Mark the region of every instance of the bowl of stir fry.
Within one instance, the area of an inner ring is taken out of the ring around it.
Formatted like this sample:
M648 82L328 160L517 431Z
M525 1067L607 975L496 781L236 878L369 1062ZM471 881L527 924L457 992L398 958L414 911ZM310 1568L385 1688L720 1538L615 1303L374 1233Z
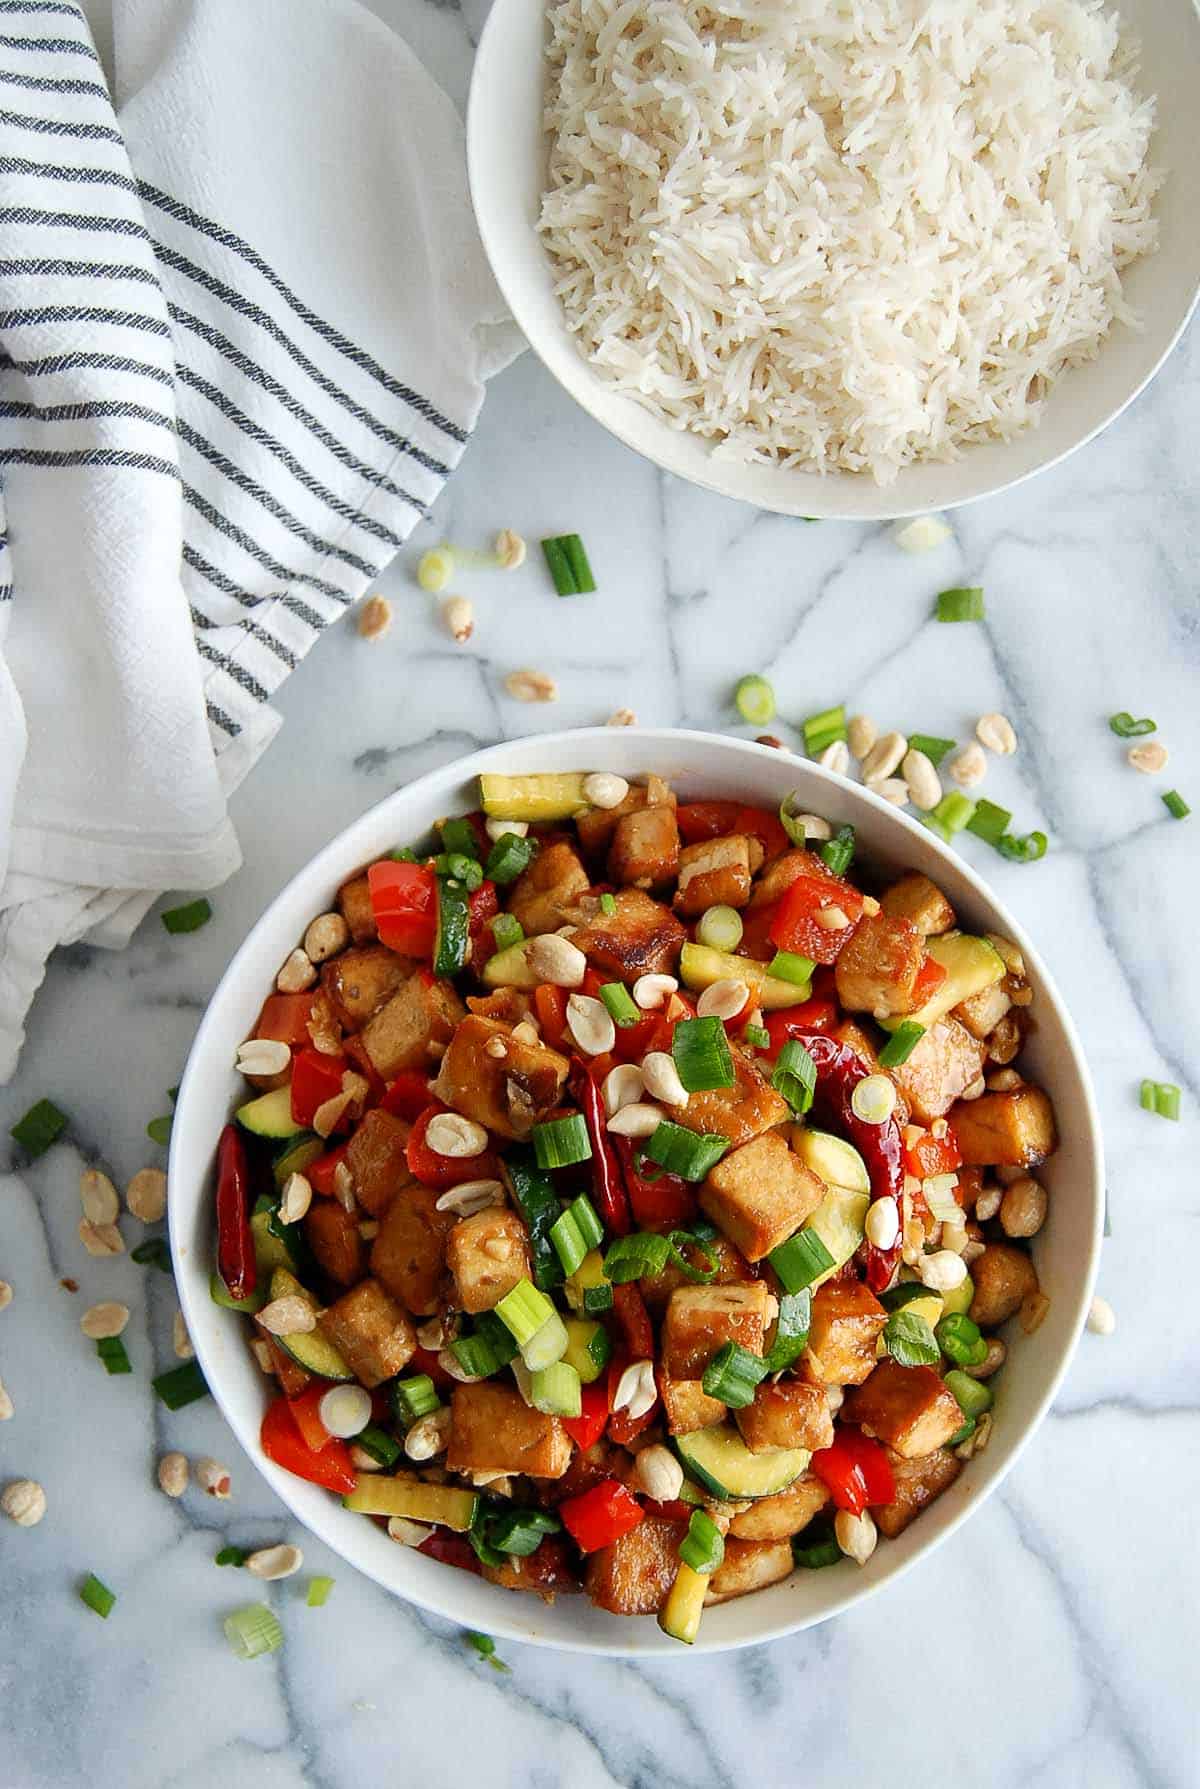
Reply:
M701 734L597 729L510 742L427 776L357 820L286 887L241 947L208 1008L182 1084L172 1140L172 1242L187 1323L208 1382L251 1458L300 1519L351 1563L393 1591L477 1630L583 1650L647 1652L753 1644L827 1618L914 1562L994 1488L1051 1401L1087 1312L1102 1222L1102 1153L1087 1072L1069 1019L1032 947L967 866L923 828L864 790L779 751Z

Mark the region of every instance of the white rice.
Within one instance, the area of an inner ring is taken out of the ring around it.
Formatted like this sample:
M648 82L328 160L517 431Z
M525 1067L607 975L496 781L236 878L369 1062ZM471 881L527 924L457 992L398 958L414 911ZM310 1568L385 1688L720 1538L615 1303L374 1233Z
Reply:
M824 470L868 471L882 484L913 459L953 460L965 443L1010 437L1037 420L1046 391L1066 368L1093 359L1114 321L1137 325L1122 292L1121 270L1157 244L1151 203L1162 178L1146 166L1155 105L1133 90L1133 49L1097 0L562 0L550 6L549 182L540 220L568 324L594 368L670 425L709 437L721 457Z

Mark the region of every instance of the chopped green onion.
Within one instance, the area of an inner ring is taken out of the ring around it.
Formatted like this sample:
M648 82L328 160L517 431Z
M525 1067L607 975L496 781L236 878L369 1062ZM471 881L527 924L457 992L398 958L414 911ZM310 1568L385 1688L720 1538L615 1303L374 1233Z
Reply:
M494 917L490 923L497 952L506 950L522 942L525 936L523 928L513 914L502 912Z
M209 1394L208 1386L198 1362L191 1360L156 1377L152 1381L153 1388L161 1402L170 1410L177 1410Z
M981 1364L988 1352L988 1343L975 1323L962 1311L944 1316L938 1323L933 1334L941 1350L957 1366L966 1369Z
M806 846L808 834L802 823L802 814L797 812L795 805L799 792L793 789L780 803L778 814L781 823L791 843L803 850Z
M562 597L595 592L596 586L584 546L578 533L541 540L542 549L558 595Z
M768 1258L786 1293L798 1293L835 1265L833 1257L815 1230L800 1230L769 1254Z
M527 1279L523 1279L495 1306L495 1312L516 1341L519 1348L524 1347L549 1319L555 1315L554 1307L550 1300Z
M837 1542L832 1521L824 1517L818 1517L807 1525L802 1532L794 1536L792 1542L793 1559L796 1566L805 1569L819 1569L839 1563L844 1556Z
M489 1540L500 1552L525 1558L534 1553L544 1536L561 1531L561 1522L557 1516L535 1509L508 1510L492 1517L489 1526Z
M387 853L388 860L399 862L415 863L419 861L415 852L410 847L400 847L392 850Z
M439 877L461 884L469 894L475 892L482 884L484 872L478 861L457 853L447 854L443 853L433 858L433 869Z
M1160 1117L1175 1121L1179 1121L1180 1113L1181 1089L1177 1085L1145 1079L1141 1082L1140 1103L1142 1108Z
M464 1635L469 1645L497 1671L504 1673L510 1672L510 1667L495 1655L495 1642L491 1637L479 1632L469 1631Z
M579 1371L565 1360L560 1359L531 1372L530 1399L531 1406L544 1414L569 1419L579 1418L582 1406L582 1385Z
M449 583L454 571L454 557L451 547L443 545L426 551L418 563L417 580L422 589L431 593L442 592Z
M966 829L992 846L998 847L1001 839L1007 831L1012 819L1011 812L984 798L976 801L974 811L967 823Z
M705 1510L699 1508L692 1511L687 1534L679 1547L679 1558L695 1572L709 1575L718 1569L724 1559L725 1543L721 1531Z
M1177 790L1172 790L1162 794L1162 800L1172 817L1178 820L1186 819L1191 811L1189 806Z
M79 1594L82 1602L102 1618L107 1619L117 1600L116 1595L93 1574L89 1574L80 1588Z
M164 1147L168 1146L170 1142L173 1123L172 1115L164 1115L153 1119L147 1124L146 1129L147 1136L155 1143Z
M776 979L793 983L799 988L808 988L816 965L812 960L796 953L785 951L778 951L766 970L768 975Z
M238 1659L245 1661L279 1650L283 1642L283 1630L272 1610L263 1604L242 1607L226 1618L223 1627L228 1643Z
M610 892L606 891L599 896L599 910L606 917L613 917L617 911L616 897Z
M733 1341L728 1341L721 1346L706 1366L702 1375L702 1386L705 1393L734 1409L745 1408L753 1402L756 1390L767 1370L763 1359Z
M976 804L969 798L957 791L951 791L942 797L934 809L924 816L925 823L945 839L965 829L973 818Z
M335 1581L331 1576L321 1575L314 1577L310 1580L306 1596L306 1606L314 1608L323 1607L327 1602L334 1586ZM361 1445L361 1435L358 1439Z
M742 719L751 725L766 725L776 714L776 700L773 688L769 681L757 674L750 674L740 678L735 691L735 705Z
M514 1149L509 1153L506 1165L514 1199L528 1232L533 1265L533 1284L544 1291L561 1284L564 1275L555 1250L550 1240L549 1230L560 1214L560 1202L550 1176L536 1168L528 1151Z
M571 1209L563 1211L550 1230L550 1238L562 1264L564 1272L568 1276L576 1271L590 1250Z
M708 1239L699 1236L688 1230L674 1230L669 1233L671 1260L678 1270L693 1284L711 1284L715 1279L720 1267L717 1258L708 1246ZM710 1265L704 1269L697 1268L682 1251L685 1247L695 1249L702 1253Z
M811 1108L816 1084L816 1065L802 1043L795 1039L790 1039L783 1044L777 1058L772 1075L772 1085L784 1098L797 1116L802 1116Z
M428 1375L420 1374L407 1378L399 1378L393 1381L391 1389L393 1411L397 1422L407 1427L441 1407L441 1400L432 1380Z
M996 848L1004 858L1021 863L1038 861L1046 854L1048 841L1044 832L1034 831L1023 837L1005 834L996 842Z
M535 1375L556 1363L563 1357L569 1345L569 1335L562 1320L556 1311L552 1311L550 1316L520 1349L522 1362L531 1374Z
M763 1357L767 1374L781 1372L793 1363L803 1351L807 1344L811 1321L812 1293L808 1286L794 1293L785 1293L779 1301L779 1310L772 1344Z
M612 1309L614 1301L611 1282L604 1280L597 1284L583 1289L582 1310L585 1316L597 1316Z
M136 1245L130 1252L130 1259L138 1265L155 1267L169 1274L173 1271L168 1243L164 1237L152 1237Z
M814 714L801 722L805 748L809 755L816 758L833 743L846 740L847 736L844 705L840 704Z
M515 881L528 867L536 851L536 840L510 832L502 835L493 845L488 856L484 873L488 879L500 886L505 886Z
M493 1376L506 1362L499 1357L487 1336L475 1333L470 1335L457 1337L450 1344L450 1349L464 1372L472 1379L483 1379Z
M935 736L929 736L916 733L908 735L908 749L922 752L936 768L940 765L947 753L954 748L956 740Z
M959 1429L951 1436L946 1444L947 1448L954 1449L969 1439L974 1433L977 1426L976 1417L967 1417Z
M589 1251L599 1246L604 1237L604 1228L591 1200L586 1194L580 1194L573 1200L568 1208L577 1225Z
M671 1244L666 1236L649 1233L637 1233L616 1239L609 1247L604 1257L603 1272L610 1285L625 1284L643 1277L651 1277L661 1273L666 1266L671 1254Z
M10 1130L10 1135L31 1160L37 1159L46 1152L62 1133L68 1124L67 1116L49 1099L40 1099Z
M476 861L480 860L481 854L477 834L471 822L464 815L438 821L438 826L442 839L443 851L448 854L457 854Z
M818 854L833 875L844 876L849 868L854 856L855 848L855 828L851 825L845 824L838 827L832 837L819 846Z
M743 1029L743 1041L752 1048L763 1049L769 1048L771 1043L770 1033L765 1027L748 1024Z
M940 1350L928 1321L915 1312L900 1310L890 1315L881 1336L888 1352L901 1366L936 1365L940 1357Z
M682 1084L688 1093L719 1089L734 1086L735 1078L732 1057L723 1021L716 1015L681 1020L675 1025L672 1041L672 1056Z
M964 1372L956 1368L944 1374L944 1385L953 1393L965 1416L977 1418L992 1408L994 1401L994 1394L988 1385L972 1378Z
M728 953L733 953L741 942L744 928L742 919L737 910L728 905L718 904L707 909L697 922L696 933L697 942L706 947Z
M214 1564L221 1567L242 1567L250 1556L249 1551L231 1544L222 1547L214 1557Z
M1142 737L1156 732L1156 722L1149 717L1136 719L1127 711L1121 711L1109 717L1109 725L1112 732L1122 738Z
M638 1007L624 984L620 982L613 982L600 985L599 996L616 1026L626 1028L640 1023L645 1016Z
M958 622L983 620L985 612L983 588L979 587L956 587L938 593L936 605L936 617L939 622Z
M694 1132L665 1119L646 1141L645 1154L662 1168L690 1182L700 1182L729 1149L728 1139L720 1135Z
M880 1066L887 1068L897 1067L905 1063L925 1033L925 1027L912 1020L906 1019L899 1024L879 1053L878 1058Z
M559 1168L590 1160L592 1152L585 1121L581 1113L574 1113L562 1118L533 1125L531 1136L537 1166L546 1170Z
M132 1366L121 1336L99 1338L96 1343L97 1356L102 1360L109 1375L126 1375L132 1373Z
M168 932L175 935L193 932L204 926L212 916L212 906L206 898L202 897L180 907L165 911L161 915L162 923Z
M388 1433L373 1423L370 1423L354 1437L354 1444L362 1449L382 1466L389 1469L395 1465L402 1451L399 1443Z

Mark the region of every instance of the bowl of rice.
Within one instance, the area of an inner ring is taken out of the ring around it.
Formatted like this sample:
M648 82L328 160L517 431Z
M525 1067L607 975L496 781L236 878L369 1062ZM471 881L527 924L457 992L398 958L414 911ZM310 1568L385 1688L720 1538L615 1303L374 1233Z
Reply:
M996 493L1059 461L1109 424L1151 379L1183 331L1200 291L1200 16L1191 0L1127 0L1119 16L1100 0L495 0L477 55L467 120L471 189L482 238L507 304L540 358L571 395L608 430L661 467L702 486L782 514L866 519L921 514Z

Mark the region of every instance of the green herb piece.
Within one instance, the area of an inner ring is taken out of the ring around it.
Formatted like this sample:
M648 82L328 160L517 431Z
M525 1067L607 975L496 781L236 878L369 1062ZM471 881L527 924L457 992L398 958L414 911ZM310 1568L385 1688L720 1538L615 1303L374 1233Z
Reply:
M152 1381L153 1388L160 1400L168 1409L176 1410L210 1394L208 1386L198 1362L191 1360L156 1377Z
M908 736L908 748L922 752L935 767L939 766L949 751L956 745L956 741L952 739L915 733Z
M697 922L696 933L697 942L706 947L728 953L733 953L741 942L744 928L740 913L729 905L717 904L707 909Z
M153 1119L147 1124L146 1131L148 1137L157 1144L164 1147L169 1145L172 1131L173 1119L171 1115L164 1115Z
M976 803L958 791L951 791L944 796L930 813L924 816L925 823L944 837L952 836L968 827L974 815Z
M1160 1117L1178 1122L1180 1114L1181 1090L1178 1085L1145 1079L1141 1082L1140 1097L1140 1106Z
M855 851L855 830L852 825L846 824L837 828L833 836L819 846L818 855L833 875L844 876L852 863Z
M735 689L735 705L741 718L749 724L764 725L772 720L776 712L776 698L772 685L763 676L751 674L741 677Z
M107 1619L117 1600L116 1595L93 1574L88 1574L79 1591L81 1601L103 1619Z
M540 1169L551 1170L590 1160L592 1152L585 1121L581 1113L574 1113L562 1118L533 1125L531 1137L536 1162Z
M109 1375L129 1375L132 1371L132 1366L121 1336L99 1338L96 1343L97 1356L102 1360Z
M815 759L833 743L846 740L847 736L844 705L840 704L810 716L801 723L806 752Z
M1046 854L1048 842L1044 832L1034 831L1023 837L1005 834L996 843L996 848L1002 856L1014 862L1023 863L1038 861Z
M725 1546L723 1534L704 1509L695 1509L691 1514L688 1531L679 1548L679 1558L695 1572L708 1575L716 1571L724 1559Z
M496 1656L495 1641L489 1636L479 1632L467 1631L465 1637L469 1645L496 1670L507 1674L511 1668Z
M614 894L606 891L599 896L599 910L606 917L613 917L617 911L617 904Z
M879 1053L877 1058L881 1067L888 1068L899 1066L906 1062L925 1033L925 1027L912 1020L906 1019L899 1024Z
M933 1333L941 1350L956 1367L967 1369L981 1364L988 1353L988 1344L978 1327L965 1313L957 1312L942 1317Z
M603 1269L605 1277L612 1285L625 1284L644 1277L651 1277L661 1273L666 1266L671 1254L671 1244L666 1236L649 1233L637 1233L617 1239L609 1246L604 1258Z
M797 1359L806 1346L811 1322L812 1292L809 1286L794 1293L785 1293L779 1301L779 1311L771 1345L763 1357L767 1374L783 1371Z
M721 1089L734 1086L735 1078L732 1057L724 1024L716 1015L680 1020L675 1026L672 1041L672 1056L681 1081L688 1093Z
M1007 832L1012 820L1011 812L982 797L975 804L974 812L967 823L966 829L994 847L998 847L1001 839Z
M561 1531L561 1522L555 1515L532 1509L505 1510L489 1519L488 1540L502 1554L527 1557L533 1554L546 1536Z
M916 1313L901 1309L889 1316L882 1338L887 1351L901 1366L936 1365L940 1357L940 1350L927 1320Z
M768 966L767 972L772 978L793 983L799 988L806 988L810 986L816 963L800 954L784 951L778 951Z
M537 848L535 840L507 831L494 843L488 856L484 873L488 879L500 886L505 886L513 882L528 868Z
M505 912L495 916L490 923L497 952L506 950L522 942L525 936L523 928L514 915Z
M241 1568L249 1557L249 1551L231 1544L222 1547L214 1557L214 1564L220 1567L230 1567Z
M433 858L433 868L438 877L453 884L458 884L469 893L474 893L482 884L484 874L482 866L474 859L460 854L447 854L443 853Z
M161 917L163 925L169 933L176 935L194 932L204 926L212 918L212 908L210 902L203 896L189 903L162 913Z
M972 1378L964 1372L956 1368L944 1374L944 1385L953 1393L965 1416L977 1418L992 1408L994 1395L989 1385Z
M596 585L584 546L578 533L544 539L540 543L558 595L562 597L595 592Z
M597 1247L603 1237L603 1228L590 1201L582 1193L568 1208L563 1211L549 1229L550 1239L559 1257L565 1275L571 1275L576 1271L592 1248Z
M771 1040L769 1031L765 1027L749 1024L744 1027L743 1034L743 1041L752 1048L765 1049L770 1047Z
M391 850L387 854L388 860L399 862L415 863L419 861L415 852L410 847L402 847Z
M620 1028L626 1028L642 1022L644 1015L637 1006L624 984L619 981L600 985L599 996L616 1026Z
M719 1264L716 1257L707 1245L707 1240L687 1230L674 1230L669 1233L670 1253L671 1261L687 1280L695 1284L709 1284L714 1281L719 1270ZM704 1269L697 1268L683 1251L686 1248L700 1251L710 1265Z
M801 1230L767 1256L786 1294L798 1293L835 1265L833 1258L820 1237L814 1230Z
M475 828L467 818L460 816L438 822L444 853L457 854L476 861L480 861L481 853Z
M936 602L936 617L939 622L981 621L985 615L984 594L982 587L958 587L939 592Z
M153 1266L168 1274L173 1272L168 1242L162 1236L149 1238L135 1246L130 1252L130 1259L135 1263L142 1266Z
M663 1168L690 1182L701 1181L729 1149L728 1139L720 1135L694 1132L665 1119L647 1141L644 1154Z
M702 1375L702 1391L733 1409L744 1408L753 1402L756 1390L767 1370L764 1360L736 1343L730 1341L723 1344L708 1363Z
M1112 732L1122 738L1142 737L1156 732L1156 722L1150 718L1135 719L1128 711L1121 711L1109 717L1109 725Z
M528 1280L522 1280L499 1301L495 1308L496 1314L517 1343L518 1348L523 1348L556 1313L552 1302Z
M817 1517L792 1539L793 1560L796 1566L805 1569L819 1569L839 1563L844 1556L837 1542L832 1521L824 1517Z
M310 1580L306 1596L306 1606L314 1608L323 1607L328 1601L333 1588L335 1581L330 1575L317 1575Z
M247 1661L259 1656L275 1652L283 1644L283 1630L272 1610L263 1603L240 1608L225 1619L223 1627L228 1643L238 1659Z
M1175 819L1182 820L1189 816L1191 809L1177 790L1172 790L1162 794L1162 800L1168 811Z
M406 1428L441 1407L441 1401L432 1379L427 1375L421 1374L393 1381L391 1389L393 1411L397 1422Z
M802 1043L795 1039L790 1039L783 1044L776 1061L772 1075L772 1085L784 1098L797 1116L802 1116L811 1108L815 1090L817 1073L815 1064Z
M41 1098L10 1130L10 1135L31 1161L35 1160L45 1153L64 1131L69 1119L51 1100Z

